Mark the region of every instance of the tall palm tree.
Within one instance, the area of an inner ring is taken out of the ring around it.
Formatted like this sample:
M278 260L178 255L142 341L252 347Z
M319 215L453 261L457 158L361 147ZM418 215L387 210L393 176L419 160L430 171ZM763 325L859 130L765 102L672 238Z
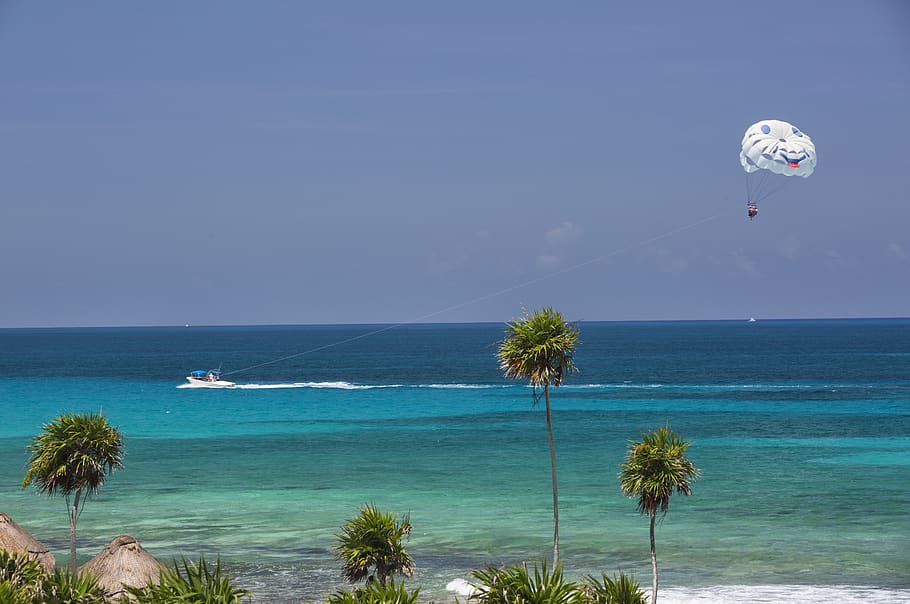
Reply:
M558 521L558 495L555 448L553 436L549 386L560 386L564 376L576 370L573 356L578 339L579 331L575 326L565 321L560 313L547 306L531 315L525 311L524 316L507 324L506 337L501 343L497 354L505 377L528 380L533 388L534 403L539 402L538 388L542 388L542 395L545 401L546 417L551 462L554 526L553 565L558 565L559 538Z
M76 573L76 525L84 495L85 501L104 484L105 477L116 469L122 469L123 447L123 436L116 427L109 425L103 413L81 413L63 414L42 426L43 432L36 436L28 447L30 454L27 471L22 484L23 489L33 482L40 493L51 495L62 493L66 499L70 520L70 567L72 572ZM70 505L70 495L74 496Z
M411 557L402 544L402 540L410 536L411 525L407 514L400 521L394 514L382 512L376 505L370 504L361 506L359 515L349 520L342 528L342 533L336 536L338 543L335 548L336 554L343 562L342 574L345 579L352 583L364 580L377 580L380 585L385 585L388 578L397 573L409 577L413 576L414 565ZM369 574L375 568L375 575Z
M638 511L650 517L650 548L652 567L652 604L657 603L658 576L655 541L655 522L659 510L665 516L668 511L671 496L674 491L687 496L691 494L691 483L699 476L699 469L686 457L686 452L691 443L684 440L668 426L642 434L642 441L631 441L624 461L621 465L620 479L622 492L629 497L638 497Z

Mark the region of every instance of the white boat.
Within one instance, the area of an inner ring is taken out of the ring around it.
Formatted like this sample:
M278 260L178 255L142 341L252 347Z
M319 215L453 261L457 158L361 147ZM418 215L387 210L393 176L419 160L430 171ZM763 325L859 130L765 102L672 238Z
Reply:
M756 322L756 319L754 317L750 317L748 320L748 322Z
M236 386L234 382L227 381L221 379L221 370L207 370L209 371L199 370L192 371L186 378L190 386L194 387L217 388L232 388Z

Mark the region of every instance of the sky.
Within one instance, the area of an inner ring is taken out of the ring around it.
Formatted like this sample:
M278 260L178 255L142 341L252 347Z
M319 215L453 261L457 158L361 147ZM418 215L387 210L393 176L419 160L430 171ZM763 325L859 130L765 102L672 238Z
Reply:
M767 2L535 2L323 2L271 1L41 2L0 0L0 327L376 323L507 321L547 305L574 321L883 317L910 317L910 4L902 0ZM748 125L771 118L789 121L813 138L819 162L811 178L784 177L752 222L746 217L747 177L739 163L740 141Z

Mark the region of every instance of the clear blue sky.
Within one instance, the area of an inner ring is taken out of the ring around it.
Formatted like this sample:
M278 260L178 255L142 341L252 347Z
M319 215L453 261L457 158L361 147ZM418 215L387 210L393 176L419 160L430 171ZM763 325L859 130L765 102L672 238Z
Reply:
M895 1L709 2L36 2L4 0L0 10L0 327L35 326L504 321L546 304L576 320L910 316L910 2ZM746 183L738 158L741 135L750 124L769 117L790 121L814 138L819 166L809 179L795 178L763 203L756 221L745 216Z

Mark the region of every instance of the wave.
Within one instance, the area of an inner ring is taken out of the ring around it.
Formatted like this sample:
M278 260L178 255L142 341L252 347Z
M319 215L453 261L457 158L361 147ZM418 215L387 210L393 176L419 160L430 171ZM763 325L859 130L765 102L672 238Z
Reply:
M758 604L785 602L817 603L862 604L870 602L893 604L910 604L910 590L843 585L835 586L767 585L752 586L744 585L726 585L698 588L674 588L660 589L658 593L661 602L665 604Z
M612 389L656 389L668 387L670 385L659 383L637 383L625 382L620 384L610 383L574 384L564 384L559 387L564 390L582 390L601 389L605 390Z
M659 591L660 600L666 604L766 604L782 602L821 603L857 604L871 602L894 604L905 604L910 602L910 590L854 586L808 586L778 585L764 586L725 585L697 588L666 588ZM447 584L446 590L465 597L475 593L476 589L470 582L463 579L456 579ZM646 592L651 593L647 586L642 586Z
M477 384L465 384L460 383L456 384L433 384L414 386L420 388L449 389L488 389L507 388L511 385Z
M564 384L559 387L561 391L585 390L622 391L636 391L665 390L669 392L724 392L728 393L747 392L751 393L772 392L780 393L787 392L818 392L879 391L906 388L906 384L860 383L843 383L839 384L825 383L669 383L640 383L625 382L617 383Z
M210 388L214 390L234 390L297 389L301 388L318 389L361 390L403 388L454 389L474 390L479 389L496 389L507 388L512 385L476 384L455 383L451 384L442 383L424 384L358 384L345 381L328 381L322 382L265 383L255 383L237 384L231 388ZM181 384L176 387L182 389L186 388L201 389L187 384Z
M258 384L254 383L246 384L237 384L236 389L278 389L299 388L322 389L359 390L365 390L381 388L396 388L400 385L372 385L356 384L344 381L333 381L331 382L298 382L290 383Z
M885 387L880 384L795 384L773 383L751 384L701 384L645 383L622 382L614 383L563 384L558 388L562 391L638 391L663 390L677 392L752 392L821 391L836 392L840 390L876 390ZM290 389L299 388L322 389L361 390L401 388L451 389L462 390L481 390L519 388L531 388L528 384L519 382L470 384L466 383L389 384L361 384L341 380L339 381L319 381L276 383L254 383L238 384L230 390L243 389L253 390L260 389ZM179 384L177 388L193 388L187 384Z

